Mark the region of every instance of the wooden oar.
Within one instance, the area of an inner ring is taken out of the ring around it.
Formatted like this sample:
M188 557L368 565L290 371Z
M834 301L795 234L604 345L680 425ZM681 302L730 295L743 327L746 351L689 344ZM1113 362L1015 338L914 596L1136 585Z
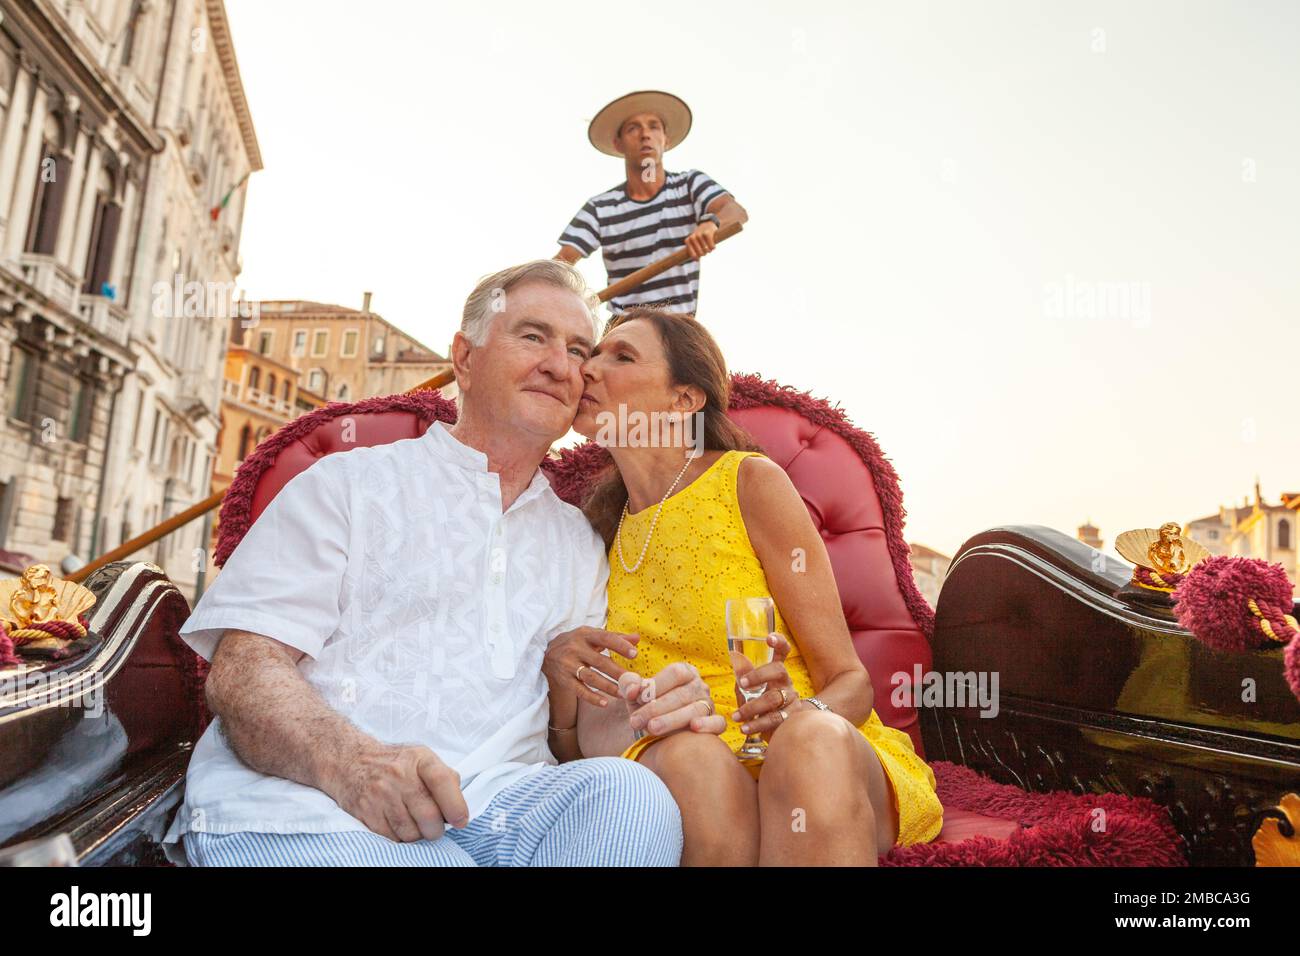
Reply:
M215 493L95 559L64 579L80 583L99 568L126 557L151 544L194 519L219 506L225 494L225 490ZM690 258L690 252L684 247L673 254L646 266L598 293L599 300L603 302L636 288L645 282ZM429 390L437 390L454 382L454 371L448 369L410 389L408 393ZM721 242L743 230L741 223L730 223L715 234L715 242Z

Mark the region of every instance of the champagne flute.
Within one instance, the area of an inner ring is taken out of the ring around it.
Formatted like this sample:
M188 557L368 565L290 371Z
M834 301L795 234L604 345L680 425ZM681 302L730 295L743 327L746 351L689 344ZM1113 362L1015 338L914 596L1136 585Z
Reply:
M726 619L728 652L737 681L738 706L756 699L766 691L766 683L742 687L738 680L755 669L771 662L774 653L768 639L775 629L775 608L771 597L729 599L726 603ZM737 752L738 759L747 764L759 763L766 757L767 743L759 733L750 733Z

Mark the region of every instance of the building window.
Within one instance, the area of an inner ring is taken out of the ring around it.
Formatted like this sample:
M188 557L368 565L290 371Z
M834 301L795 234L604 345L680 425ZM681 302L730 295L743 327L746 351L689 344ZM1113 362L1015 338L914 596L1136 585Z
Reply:
M74 503L71 498L59 497L57 499L52 538L57 541L66 542L72 542L72 537Z
M294 336L292 350L293 357L300 357L305 356L307 339L307 332L304 330L294 332Z
M161 466L164 453L167 447L170 434L170 420L160 411L157 418L161 423L161 431L159 435L159 428L156 420L155 429L155 436L157 440L157 449L151 449L151 461L156 465Z
M257 367L253 367L249 369L248 378L248 388L252 390L258 389L260 385L260 369Z
M282 389L282 398L287 403L290 398L290 381L287 377L283 382Z
M92 414L94 394L94 384L80 375L74 379L69 413L68 438L74 442L85 443L89 435Z
M309 374L308 379L308 386L309 390L318 394L323 394L324 390L324 372L320 369L312 369Z
M349 401L350 392L347 383L343 383L338 386L337 393L337 400L343 402Z
M328 338L329 334L328 330L318 330L314 333L312 345L312 357L322 357L326 355L328 350Z
M372 353L375 355L383 355L385 350L385 341L383 335L377 335L374 339L372 349Z
M277 380L275 375L273 373L268 374L265 392L273 398L276 388Z
M272 335L272 331L262 331L259 335L257 350L259 354L266 356L271 355Z
M1216 530L1208 530L1208 537L1212 540L1217 540L1219 537L1219 532Z
M346 330L343 337L341 357L353 357L357 355L359 344L359 332L356 330Z
M241 461L245 459L251 450L252 433L250 425L246 423L242 428L240 434L240 438L238 460Z
M1280 519L1277 530L1278 546L1279 549L1289 550L1292 546L1290 541L1291 535L1291 531L1289 523L1286 519Z
M91 233L91 239L85 269L86 278L83 287L83 293L97 296L106 294L111 274L111 267L117 239L122 207L112 200L108 191L101 191L97 203Z
M16 346L11 349L10 366L7 381L8 388L6 406L9 417L26 422L29 418L31 413L34 384L33 368L36 363L36 357L25 349Z
M32 212L26 246L27 251L43 255L53 255L62 217L68 181L71 171L71 159L63 154L51 143L47 142L44 148L34 196Z

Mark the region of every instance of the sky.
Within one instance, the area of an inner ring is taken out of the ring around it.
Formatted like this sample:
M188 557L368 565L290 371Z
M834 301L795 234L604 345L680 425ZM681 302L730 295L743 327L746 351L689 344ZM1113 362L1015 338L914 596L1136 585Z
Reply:
M1201 517L1252 495L1257 475L1266 502L1300 488L1297 403L1300 273L1300 3L1278 2L712 2L672 16L669 7L613 2L446 3L226 0L234 41L266 168L249 182L239 282L252 299L310 299L359 308L366 290L383 317L445 354L467 293L483 274L556 251L556 237L586 199L622 181L622 164L587 144L586 125L603 104L633 89L669 89L690 103L695 121L687 141L666 155L667 169L704 169L746 206L751 222L703 261L699 318L717 337L733 371L755 372L832 400L878 441L902 478L908 538L952 555L966 539L996 524L1040 523L1071 533L1089 518L1109 548L1120 531ZM580 266L594 288L606 285L597 255Z

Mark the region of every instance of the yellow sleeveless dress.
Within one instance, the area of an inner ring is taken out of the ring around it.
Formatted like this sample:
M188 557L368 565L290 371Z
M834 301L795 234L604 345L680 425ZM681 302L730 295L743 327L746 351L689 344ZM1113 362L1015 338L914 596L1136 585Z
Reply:
M615 543L609 553L608 630L641 635L635 661L612 655L618 664L641 675L652 676L673 661L684 660L695 666L710 687L717 712L729 720L723 739L735 751L746 736L728 717L737 707L734 677L726 647L725 603L729 598L771 596L765 575L744 526L737 495L737 474L742 459L757 453L729 451L698 478L666 501L642 566L634 573L624 572ZM909 734L884 725L874 710L858 729L875 750L893 788L898 810L898 844L903 846L933 840L943 824L933 771L916 755ZM814 688L797 642L776 609L776 629L792 643L786 666L799 697L813 696ZM626 517L623 526L624 553L630 564L641 551L656 508ZM633 744L622 756L635 760L655 738L649 736Z

